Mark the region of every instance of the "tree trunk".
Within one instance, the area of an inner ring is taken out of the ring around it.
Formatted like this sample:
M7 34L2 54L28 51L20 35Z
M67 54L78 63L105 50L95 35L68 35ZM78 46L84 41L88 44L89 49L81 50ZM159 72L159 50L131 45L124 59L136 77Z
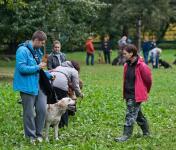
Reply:
M7 48L4 52L4 54L15 54L16 52L16 51L18 44L16 41L12 41L8 44L8 46L9 44L8 49Z
M141 49L141 21L142 23L141 18L140 16L139 19L137 21L137 46L139 53Z
M127 25L123 25L122 34L122 36L121 37L125 35L126 36L128 37L128 26Z

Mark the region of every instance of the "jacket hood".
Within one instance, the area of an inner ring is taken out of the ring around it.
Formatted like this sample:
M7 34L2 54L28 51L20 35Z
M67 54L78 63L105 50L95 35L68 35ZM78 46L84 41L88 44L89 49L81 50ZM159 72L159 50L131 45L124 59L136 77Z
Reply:
M139 56L138 55L138 60L137 65L138 65L143 62L144 62L144 61L143 57Z
M32 41L30 40L29 40L25 41L25 42L18 45L18 47L23 46L27 47L25 46L27 46L32 49L33 49L32 45Z

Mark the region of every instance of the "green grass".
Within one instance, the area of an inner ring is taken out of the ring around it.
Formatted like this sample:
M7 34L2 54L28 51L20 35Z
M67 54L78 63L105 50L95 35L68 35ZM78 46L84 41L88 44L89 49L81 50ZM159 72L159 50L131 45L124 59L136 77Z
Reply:
M78 101L78 110L75 117L70 117L69 127L65 129L60 129L60 141L53 141L53 132L51 128L50 133L50 143L42 143L35 146L31 145L24 139L23 135L22 116L21 117L22 109L21 105L17 104L17 100L19 99L19 94L13 92L11 81L0 81L0 149L4 150L9 149L19 149L23 150L28 149L60 149L71 150L75 149L86 150L104 150L108 149L121 150L172 150L176 149L176 106L176 81L175 77L176 71L176 65L171 69L166 70L164 69L152 70L153 76L153 86L151 90L149 101L142 104L143 111L149 122L152 135L150 138L137 138L138 134L141 133L140 129L136 124L135 126L133 135L131 139L124 143L117 143L113 141L113 138L121 135L123 128L125 113L125 104L122 98L122 79L123 67L115 67L110 65L100 64L95 64L95 66L86 66L84 62L85 54L81 53L71 53L66 55L70 59L75 59L81 61L81 77L84 82L84 87L83 91L85 95L84 99ZM170 62L173 62L176 51L163 51L162 58ZM9 66L4 62L0 67L13 73L13 63ZM113 57L115 57L115 52L112 53ZM5 69L4 66L8 66Z

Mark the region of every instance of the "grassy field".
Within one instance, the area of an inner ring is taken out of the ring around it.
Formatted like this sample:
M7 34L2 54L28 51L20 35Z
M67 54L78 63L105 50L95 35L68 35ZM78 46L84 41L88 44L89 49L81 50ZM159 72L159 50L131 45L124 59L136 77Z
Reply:
M78 101L78 109L75 117L70 117L69 127L60 130L60 141L54 141L52 128L50 131L50 143L43 142L36 145L37 146L31 145L24 139L22 121L22 107L16 102L19 98L19 94L12 91L12 82L1 78L0 83L0 149L5 150L18 149L16 150L39 149L43 150L47 149L82 150L105 150L109 149L120 150L176 150L176 78L176 65L171 69L164 69L152 70L153 76L153 86L151 90L149 101L147 103L143 103L143 111L149 122L151 131L151 137L145 138L138 135L142 133L140 129L136 124L132 138L128 141L124 143L117 143L113 141L113 138L122 134L125 114L125 104L122 98L122 78L123 68L104 64L95 64L95 66L86 66L84 62L85 54L81 53L66 54L69 59L75 59L80 61L81 65L81 77L84 82L84 87L83 91L85 95L84 99ZM13 73L14 62L8 63L0 61L0 73ZM173 62L176 51L163 51L162 58L170 62ZM113 51L113 57L117 54Z

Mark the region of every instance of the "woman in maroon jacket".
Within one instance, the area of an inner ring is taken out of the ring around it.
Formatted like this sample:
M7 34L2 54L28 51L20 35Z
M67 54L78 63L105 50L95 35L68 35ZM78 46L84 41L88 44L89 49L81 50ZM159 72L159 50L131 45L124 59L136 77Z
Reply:
M143 132L143 135L149 135L149 127L146 119L143 114L141 110L141 103L147 100L148 96L152 83L151 71L150 71L149 67L145 64L143 60L137 53L137 49L134 45L130 44L123 49L123 54L127 61L126 62L124 66L124 74L123 95L126 102L127 107L125 121L123 136L115 138L115 141L122 142L123 142L129 139L132 134L133 130L133 125L136 121L137 123L141 128Z
M94 51L95 51L93 43L93 38L91 37L90 36L86 42L86 53L87 51L86 60L86 64L89 65L89 57L91 57L91 65L94 65Z

